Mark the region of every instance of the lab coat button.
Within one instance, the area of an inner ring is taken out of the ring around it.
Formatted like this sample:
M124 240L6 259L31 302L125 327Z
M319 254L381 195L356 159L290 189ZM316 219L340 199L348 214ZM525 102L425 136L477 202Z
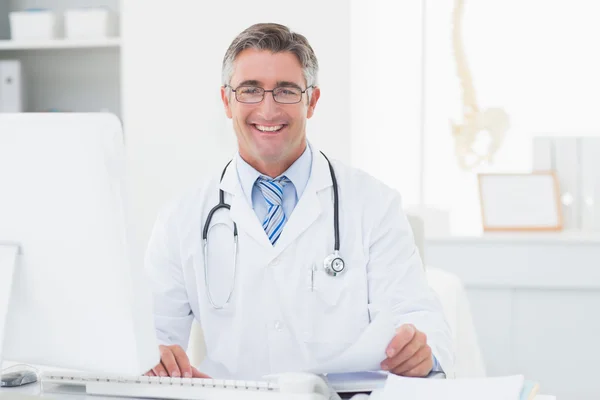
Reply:
M280 321L276 321L274 324L274 326L275 330L280 331L284 330L283 329L283 325Z
M276 258L272 260L269 264L271 266L276 266L278 265L280 260L278 259L280 258Z

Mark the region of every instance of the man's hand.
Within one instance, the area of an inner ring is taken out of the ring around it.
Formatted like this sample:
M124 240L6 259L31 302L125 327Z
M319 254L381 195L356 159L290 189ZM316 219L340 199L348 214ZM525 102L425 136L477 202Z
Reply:
M195 367L191 366L189 359L187 355L180 345L165 346L160 344L161 363L145 374L145 375L150 376L167 377L165 376L191 378L210 378L210 377L198 371Z
M413 325L407 324L398 328L396 335L389 344L386 353L388 358L383 361L381 365L382 369L398 375L413 377L420 377L427 376L433 367L433 362L432 351L427 343L427 339L425 333L418 331Z

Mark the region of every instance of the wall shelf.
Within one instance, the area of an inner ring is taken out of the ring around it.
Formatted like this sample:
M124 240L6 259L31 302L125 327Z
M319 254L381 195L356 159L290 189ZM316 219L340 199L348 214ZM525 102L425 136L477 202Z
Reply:
M44 8L52 11L58 15L62 24L64 14L67 10L84 7L106 7L119 16L121 0L0 0L0 61L18 61L20 65L24 104L22 110L26 112L110 112L122 118L121 101L121 36L75 39L60 37L53 39L28 40L11 38L10 13L35 8ZM59 30L64 31L64 24Z
M30 41L0 40L0 51L5 50L17 51L22 50L35 50L58 49L83 49L106 48L119 48L121 44L120 38L107 38L103 39L87 39L89 40L79 39L77 40L71 39L34 40Z

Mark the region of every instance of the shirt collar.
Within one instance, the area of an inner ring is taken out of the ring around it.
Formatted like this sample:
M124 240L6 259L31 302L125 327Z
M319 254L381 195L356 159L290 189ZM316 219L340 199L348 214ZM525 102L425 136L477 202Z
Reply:
M307 185L310 175L312 163L312 150L308 141L306 149L298 159L283 173L277 177L286 176L294 186L296 190L297 198L300 199ZM236 154L236 161L238 177L240 184L249 204L253 205L252 198L252 193L255 182L262 174L255 169L250 165L240 156L239 151Z

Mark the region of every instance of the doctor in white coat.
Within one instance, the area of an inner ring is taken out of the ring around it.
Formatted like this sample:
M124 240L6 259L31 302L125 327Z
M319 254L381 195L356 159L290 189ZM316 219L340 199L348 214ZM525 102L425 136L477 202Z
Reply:
M161 362L147 375L256 379L266 374L302 370L334 357L355 342L373 318L383 310L393 313L398 332L388 347L380 368L399 375L426 376L433 370L452 374L451 336L437 297L428 286L410 226L401 208L400 196L395 191L361 171L325 157L306 138L307 120L313 115L320 95L317 58L305 37L279 24L256 24L243 31L232 43L224 56L222 98L227 116L233 120L239 151L223 172L168 206L159 214L147 249L146 264L154 290L156 330L161 347ZM200 366L191 366L185 352L194 318L203 328L207 353ZM336 249L342 261L326 262ZM210 214L221 198L225 206ZM204 229L208 242L204 247Z

